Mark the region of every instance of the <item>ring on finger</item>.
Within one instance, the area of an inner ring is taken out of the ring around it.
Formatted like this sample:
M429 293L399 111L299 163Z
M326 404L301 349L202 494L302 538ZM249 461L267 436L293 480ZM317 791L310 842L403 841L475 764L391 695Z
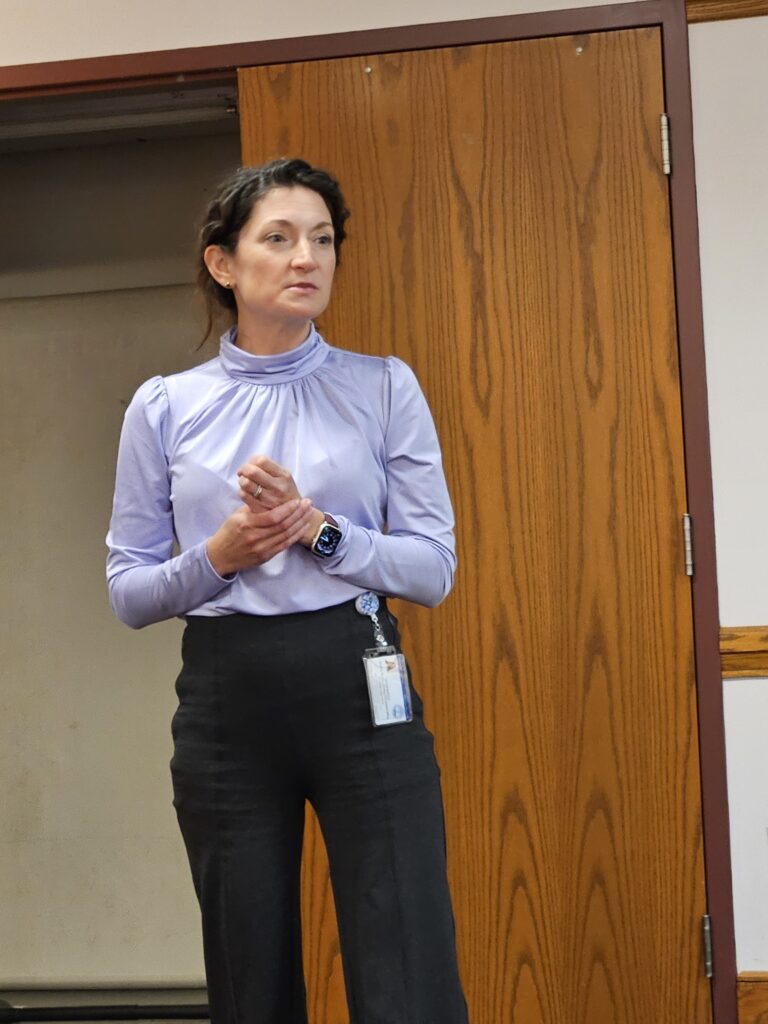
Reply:
M258 484L253 492L254 499L258 499L261 494L263 490L263 486L260 484Z

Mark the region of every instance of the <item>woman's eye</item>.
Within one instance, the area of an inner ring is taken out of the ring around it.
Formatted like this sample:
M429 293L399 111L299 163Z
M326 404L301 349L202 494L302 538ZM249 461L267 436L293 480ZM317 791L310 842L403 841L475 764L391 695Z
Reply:
M280 242L285 240L285 236L279 233L270 233L266 238L267 241L272 242Z
M331 245L333 242L333 238L329 235L317 236L316 240L320 245L325 246Z

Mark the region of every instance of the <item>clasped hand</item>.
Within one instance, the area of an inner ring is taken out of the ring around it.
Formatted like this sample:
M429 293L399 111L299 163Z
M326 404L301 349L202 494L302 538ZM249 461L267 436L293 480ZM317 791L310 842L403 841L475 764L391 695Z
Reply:
M239 495L244 504L231 515L207 543L208 557L217 573L224 576L265 563L276 555L297 543L309 546L324 518L323 513L314 508L311 499L302 497L289 471L264 455L255 455L238 470Z

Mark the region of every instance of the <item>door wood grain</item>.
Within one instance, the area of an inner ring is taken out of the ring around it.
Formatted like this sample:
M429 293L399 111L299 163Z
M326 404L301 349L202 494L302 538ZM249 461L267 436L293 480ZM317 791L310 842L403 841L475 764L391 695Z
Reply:
M240 72L243 161L256 164L278 155L298 155L338 173L353 213L333 303L318 325L330 343L370 353L395 353L414 366L436 417L457 517L460 566L455 593L437 610L399 607L416 685L424 695L443 770L451 876L464 980L473 1024L698 1024L711 1020L709 989L701 967L699 922L705 908L690 585L683 568L681 520L686 504L667 182L660 167L659 116L664 109L660 38L656 28L246 69ZM305 861L305 911L310 1017L317 1024L347 1021L327 867L316 832L310 830Z

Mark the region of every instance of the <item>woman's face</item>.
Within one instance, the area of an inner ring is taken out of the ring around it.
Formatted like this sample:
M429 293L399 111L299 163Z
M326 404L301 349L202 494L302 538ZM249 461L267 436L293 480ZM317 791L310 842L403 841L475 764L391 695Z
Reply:
M236 297L240 327L276 326L303 323L318 316L328 306L336 262L333 228L329 211L322 197L314 191L302 186L276 188L256 202L250 217L242 229L234 254L224 256L225 273Z

